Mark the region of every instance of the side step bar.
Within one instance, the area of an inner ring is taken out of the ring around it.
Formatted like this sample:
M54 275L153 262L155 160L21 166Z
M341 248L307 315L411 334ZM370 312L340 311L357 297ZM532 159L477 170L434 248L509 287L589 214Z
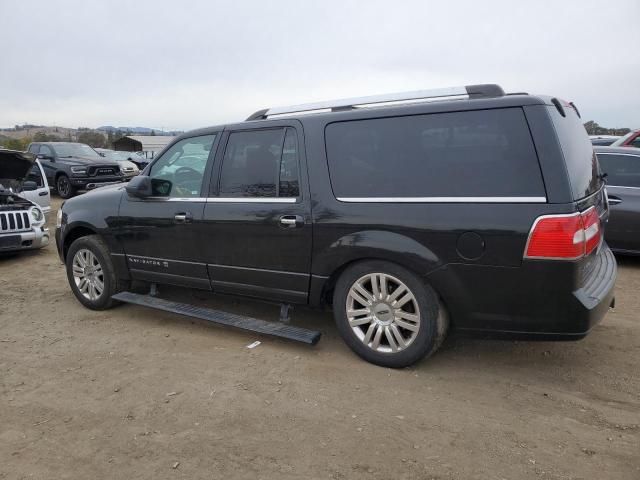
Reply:
M271 322L226 312L161 299L157 297L129 292L121 292L112 296L112 298L119 301L157 309L204 320L218 324L278 337L313 345L319 341L321 333L316 331L275 322Z

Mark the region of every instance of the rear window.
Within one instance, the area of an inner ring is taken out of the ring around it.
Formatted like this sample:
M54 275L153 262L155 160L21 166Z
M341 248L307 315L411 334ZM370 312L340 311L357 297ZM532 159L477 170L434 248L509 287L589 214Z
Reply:
M333 123L326 127L326 144L332 187L336 198L363 197L371 198L390 197L398 198L415 197L545 197L545 191L536 154L523 112L518 108L510 108L373 119Z
M562 117L555 106L549 106L548 110L552 119L564 157L574 200L586 197L601 188L601 180L599 174L598 162L587 133L575 110L569 106L565 106L566 117Z

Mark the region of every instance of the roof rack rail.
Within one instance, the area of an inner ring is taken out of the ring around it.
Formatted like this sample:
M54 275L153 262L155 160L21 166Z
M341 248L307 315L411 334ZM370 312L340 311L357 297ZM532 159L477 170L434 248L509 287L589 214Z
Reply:
M457 87L453 87L378 95L336 100L290 106L272 108L259 110L247 118L246 121L265 119L269 116L309 112L321 110L341 111L348 110L361 106L397 102L421 100L448 97L489 98L501 97L506 94L498 84L480 84Z

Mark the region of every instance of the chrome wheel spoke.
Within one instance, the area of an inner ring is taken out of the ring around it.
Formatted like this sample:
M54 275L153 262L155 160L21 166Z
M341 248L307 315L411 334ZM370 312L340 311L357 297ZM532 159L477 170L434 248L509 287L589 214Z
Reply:
M408 289L402 284L397 287L394 292L390 294L388 298L388 301L392 303L401 295L405 293Z
M368 315L370 313L370 309L366 308L362 309L350 310L347 311L347 316L351 318L352 317L356 317L364 315Z
M418 332L419 328L419 325L414 324L398 319L395 320L395 325L396 325L402 328L409 330L413 332Z
M104 284L102 280L98 278L95 278L94 285L94 287L96 291L98 296L101 294L104 289Z
M381 294L379 282L379 278L383 276L379 274L374 274L372 275L371 276L371 284L372 292L374 299L381 299Z
M372 302L362 296L358 291L356 291L352 288L350 291L349 295L361 305L364 306L370 305L371 303Z
M362 317L354 319L349 319L349 324L353 327L354 327L371 323L373 320L373 316L364 316L366 317Z
M380 341L382 336L383 331L383 327L379 325L377 325L377 326L374 338L373 337L371 348L376 349L378 349L380 345Z
M387 340L392 351L396 351L398 350L398 346L396 340L393 335L390 329L390 326L386 326L384 329L385 336Z
M376 324L372 323L367 330L367 331L362 341L366 344L368 345L371 341L371 337L372 337L374 333L376 328Z
M394 312L396 319L403 319L408 321L412 323L416 323L419 322L419 316L415 314L403 311L404 310L399 309Z
M392 334L400 349L404 349L406 346L406 342L399 329L397 325L393 324L389 327L389 328Z

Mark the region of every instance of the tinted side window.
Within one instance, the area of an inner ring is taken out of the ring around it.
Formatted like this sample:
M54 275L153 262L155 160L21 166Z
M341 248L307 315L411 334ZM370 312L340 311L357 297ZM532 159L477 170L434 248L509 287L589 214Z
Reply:
M273 129L233 132L229 136L223 160L220 178L220 197L297 197L299 193L299 185L297 141L294 129L290 128Z
M39 154L47 155L48 156L53 157L54 155L53 151L49 146L45 145L41 145L40 147Z
M332 123L326 127L326 144L332 187L336 197L465 197L528 196L545 197L545 191L537 158L523 112L518 108L434 114Z
M36 145L30 145L29 148L29 152L33 154L37 154L39 151L40 145L38 144L34 144Z
M607 174L606 180L608 184L613 186L640 187L640 155L619 155L615 154L599 153L598 158L602 172Z

